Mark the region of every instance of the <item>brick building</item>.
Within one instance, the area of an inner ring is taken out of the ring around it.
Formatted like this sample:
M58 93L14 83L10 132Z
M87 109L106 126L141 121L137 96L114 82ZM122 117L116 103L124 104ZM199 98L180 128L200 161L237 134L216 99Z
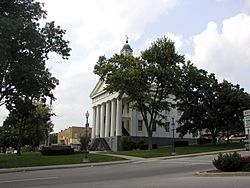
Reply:
M58 144L61 144L70 145L75 148L79 148L80 146L80 141L81 137L85 137L86 133L86 128L84 127L77 126L73 126L61 131L58 134ZM91 134L92 128L88 128L88 138L91 138Z

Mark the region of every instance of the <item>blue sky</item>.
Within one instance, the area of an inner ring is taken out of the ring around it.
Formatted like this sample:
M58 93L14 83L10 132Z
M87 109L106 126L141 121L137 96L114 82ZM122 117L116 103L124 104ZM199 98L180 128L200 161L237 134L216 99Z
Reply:
M119 52L125 42L125 35L129 35L129 42L134 51L134 55L138 55L142 50L147 48L156 39L165 35L169 37L175 42L177 50L183 54L197 66L215 74L220 79L226 79L235 84L237 83L244 87L246 91L250 92L250 82L249 78L250 62L250 0L135 0L52 0L39 0L43 2L48 13L47 21L54 21L63 28L67 30L66 38L70 41L70 46L72 50L70 59L67 61L60 59L58 55L51 54L50 59L47 64L54 76L59 79L60 84L54 92L57 100L53 105L53 110L58 115L52 119L55 125L55 133L72 125L83 125L85 121L84 115L86 111L92 112L89 95L99 78L93 74L93 68L99 56L104 54L108 57ZM7 115L1 114L1 120Z

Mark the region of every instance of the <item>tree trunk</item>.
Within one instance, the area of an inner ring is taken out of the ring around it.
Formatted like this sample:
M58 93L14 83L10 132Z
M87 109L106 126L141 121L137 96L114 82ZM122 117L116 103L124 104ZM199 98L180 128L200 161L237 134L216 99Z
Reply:
M17 155L20 156L21 154L21 149L22 141L22 137L23 136L19 135L17 149Z
M216 143L216 139L215 132L213 131L211 131L212 141L212 143L215 147Z
M152 144L152 134L148 134L148 150L152 150L153 149Z

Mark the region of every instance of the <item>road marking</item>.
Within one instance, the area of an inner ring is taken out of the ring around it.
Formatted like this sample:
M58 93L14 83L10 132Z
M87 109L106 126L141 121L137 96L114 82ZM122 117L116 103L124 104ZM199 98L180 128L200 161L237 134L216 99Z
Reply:
M20 179L12 180L0 181L0 185L1 184L7 183L18 182L33 181L42 180L57 179L59 177L43 177L45 178L40 178L26 179Z

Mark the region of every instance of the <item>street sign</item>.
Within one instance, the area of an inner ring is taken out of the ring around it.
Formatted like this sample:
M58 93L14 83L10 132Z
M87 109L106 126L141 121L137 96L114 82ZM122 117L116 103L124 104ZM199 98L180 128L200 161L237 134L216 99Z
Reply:
M244 116L244 122L245 128L250 128L250 116L246 116L245 118Z
M244 123L245 129L250 128L250 110L246 110L242 113L244 113ZM246 134L248 133L247 131Z
M244 117L249 116L250 116L250 110L245 110L244 112L243 110Z

